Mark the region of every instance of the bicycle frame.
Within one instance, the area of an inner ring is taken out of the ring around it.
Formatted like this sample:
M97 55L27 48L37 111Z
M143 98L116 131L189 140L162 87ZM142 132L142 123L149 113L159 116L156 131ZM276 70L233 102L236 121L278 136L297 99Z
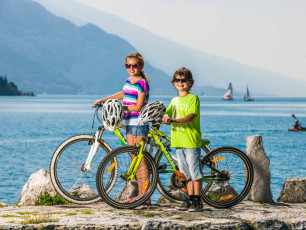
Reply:
M171 140L167 135L160 131L156 125L152 125L152 126L147 136L143 138L142 143L141 141L138 145L139 149L139 152L135 155L129 168L127 172L123 175L121 175L122 178L128 181L132 180L136 178L136 173L144 156L143 151L146 147L147 143L149 143L152 137L154 139L156 143L158 148L162 151L169 163L172 169L165 172L169 173L173 173L177 170L178 170L176 166L174 164L171 156L167 150L166 149L163 142L161 141L160 137L165 139L169 141ZM209 140L204 139L203 141L202 139L202 144L201 148L207 153L211 152L211 148L209 146ZM211 176L205 177L204 175L203 180L203 182L216 182L219 180L215 179L214 180ZM212 170L216 172L221 173L220 171L213 167L208 164L204 164ZM207 161L205 157L201 160L203 164ZM216 162L222 159L213 159L215 160L209 162Z

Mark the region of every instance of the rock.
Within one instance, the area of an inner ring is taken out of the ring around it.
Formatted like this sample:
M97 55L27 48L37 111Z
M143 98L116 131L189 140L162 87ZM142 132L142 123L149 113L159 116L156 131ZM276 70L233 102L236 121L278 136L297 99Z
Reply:
M116 201L124 201L128 199L129 198L138 196L138 184L136 180L131 180L133 181L127 181L123 189L120 193L116 199Z
M39 196L44 194L46 191L51 196L55 196L56 192L53 186L52 185L50 177L50 173L44 169L41 169L36 172L30 176L29 180L27 182L23 187L19 200L18 205L35 205L35 201L37 200Z
M246 142L246 152L252 163L254 171L254 179L253 184L250 191L248 195L248 200L260 202L273 202L271 190L270 186L271 178L271 174L269 170L269 166L270 162L269 158L265 155L262 141L262 137L258 135L247 137Z
M174 196L182 199L186 199L187 197L187 193L184 192L180 189L171 189L170 187L169 192L170 194L174 195ZM158 199L157 203L162 204L169 204L173 203L173 202L167 199L163 196L162 196Z
M84 184L76 186L69 192L69 193L75 197L82 198L90 197L95 195L95 193L93 189L88 185Z
M304 178L287 178L285 182L284 183L283 188L278 199L277 200L278 202L293 203L302 203L306 202L306 177L302 177Z

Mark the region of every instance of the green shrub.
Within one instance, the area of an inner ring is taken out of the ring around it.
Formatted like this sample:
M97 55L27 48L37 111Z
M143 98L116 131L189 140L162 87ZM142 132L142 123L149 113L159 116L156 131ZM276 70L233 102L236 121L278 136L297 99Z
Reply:
M67 201L57 194L56 195L52 197L52 196L47 193L49 192L45 192L43 195L39 196L39 198L35 201L35 205L42 205L47 206L58 205L65 204L69 204L71 203Z

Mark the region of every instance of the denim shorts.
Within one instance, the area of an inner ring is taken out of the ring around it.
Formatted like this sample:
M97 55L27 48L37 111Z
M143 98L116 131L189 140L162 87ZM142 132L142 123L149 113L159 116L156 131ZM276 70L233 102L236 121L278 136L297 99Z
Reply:
M134 125L126 125L126 132L127 136L129 134L135 136L146 136L148 134L149 130L149 125L138 125L140 126Z
M198 180L203 178L203 176L201 164L201 157L200 159L201 153L201 148L176 148L176 152L178 163L179 169L185 176L187 180Z

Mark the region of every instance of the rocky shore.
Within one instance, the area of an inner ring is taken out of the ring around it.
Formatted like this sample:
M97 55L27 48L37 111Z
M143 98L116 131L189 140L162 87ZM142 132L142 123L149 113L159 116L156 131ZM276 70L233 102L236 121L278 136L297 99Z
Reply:
M279 203L270 203L270 204L247 201L240 202L240 204L228 209L216 209L206 205L202 212L190 212L179 210L175 204L156 204L149 206L140 206L139 208L131 210L121 210L115 209L102 202L83 206L71 204L72 205L48 206L10 206L0 208L0 229L306 229L306 203L295 204Z

